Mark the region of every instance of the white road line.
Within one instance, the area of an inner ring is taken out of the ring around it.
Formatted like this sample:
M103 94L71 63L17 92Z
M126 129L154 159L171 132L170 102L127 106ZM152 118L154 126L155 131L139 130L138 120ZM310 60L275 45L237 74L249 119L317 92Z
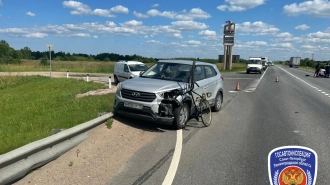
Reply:
M295 76L284 69L280 67L276 66L287 73L292 76L298 79L306 84L312 88L322 93L323 94L328 95L330 94L325 94L327 93L323 91L314 86L311 85L298 77Z
M163 185L171 185L173 181L176 174L177 169L179 164L182 148L182 129L178 130L177 131L177 137L176 144L173 156L169 169L165 178L162 184Z

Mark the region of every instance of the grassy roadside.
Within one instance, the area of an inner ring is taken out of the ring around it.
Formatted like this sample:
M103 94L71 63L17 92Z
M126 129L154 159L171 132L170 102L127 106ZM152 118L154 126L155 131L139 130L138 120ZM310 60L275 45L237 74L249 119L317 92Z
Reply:
M65 72L69 71L70 72L93 73L113 73L114 70L115 62L100 62L78 61L52 61L52 71L57 72ZM0 65L0 72L30 72L47 71L51 70L49 65L45 66L40 64L39 60L22 60L22 65ZM238 63L233 63L232 70L228 70L224 71L223 68L223 63L218 63L216 64L220 72L233 72L246 71L246 64ZM151 66L155 63L146 63L147 66Z
M114 98L114 94L91 96L80 98L75 97L76 94L88 92L90 90L105 88L103 84L74 79L58 78L52 78L37 76L0 76L0 101L2 106L0 106L0 155L27 144L34 141L44 138L51 135L51 130L55 129L70 128L92 119L96 118L98 112L111 112Z

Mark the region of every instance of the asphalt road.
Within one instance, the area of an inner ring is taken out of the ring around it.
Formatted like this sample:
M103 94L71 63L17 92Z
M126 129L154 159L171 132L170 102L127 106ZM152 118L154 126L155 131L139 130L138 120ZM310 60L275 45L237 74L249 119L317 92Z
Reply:
M225 91L224 96L224 103L221 111L213 114L213 123L208 127L204 127L199 123L193 120L188 123L188 127L182 131L182 140L178 140L180 131L173 130L169 127L156 125L135 120L135 127L159 133L156 139L149 145L140 150L120 169L121 173L107 184L162 184L166 178L172 174L173 178L168 184L179 185L204 184L212 184L216 185L223 184L242 184L246 185L263 184L270 184L268 174L268 153L273 149L281 146L296 145L308 147L316 151L318 155L318 172L316 184L327 185L330 180L330 149L329 145L330 139L330 78L314 78L312 73L304 70L282 66L271 66L263 75L239 73L223 74ZM234 91L238 81L241 91ZM173 161L176 161L177 167L172 168ZM280 82L275 82L277 77Z

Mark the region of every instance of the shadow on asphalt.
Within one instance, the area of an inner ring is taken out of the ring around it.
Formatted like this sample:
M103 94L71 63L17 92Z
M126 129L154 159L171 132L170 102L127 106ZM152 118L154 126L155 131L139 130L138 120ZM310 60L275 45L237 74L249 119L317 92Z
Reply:
M143 121L137 119L126 117L115 116L113 118L120 122L124 124L132 127L138 129L151 132L160 132L173 131L177 130L173 127L174 126L168 125L159 124L151 122ZM201 128L205 127L202 123L201 121L197 121L196 119L190 119L187 123L185 128L183 129L185 130L189 130L189 128Z

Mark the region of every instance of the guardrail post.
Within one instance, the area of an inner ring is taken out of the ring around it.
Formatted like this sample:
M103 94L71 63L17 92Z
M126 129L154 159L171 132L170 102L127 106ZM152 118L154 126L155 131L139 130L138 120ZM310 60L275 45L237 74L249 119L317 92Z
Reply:
M67 78L69 78L69 71L67 71Z
M87 82L89 82L89 74L87 74Z
M109 76L109 88L111 88L111 76Z

